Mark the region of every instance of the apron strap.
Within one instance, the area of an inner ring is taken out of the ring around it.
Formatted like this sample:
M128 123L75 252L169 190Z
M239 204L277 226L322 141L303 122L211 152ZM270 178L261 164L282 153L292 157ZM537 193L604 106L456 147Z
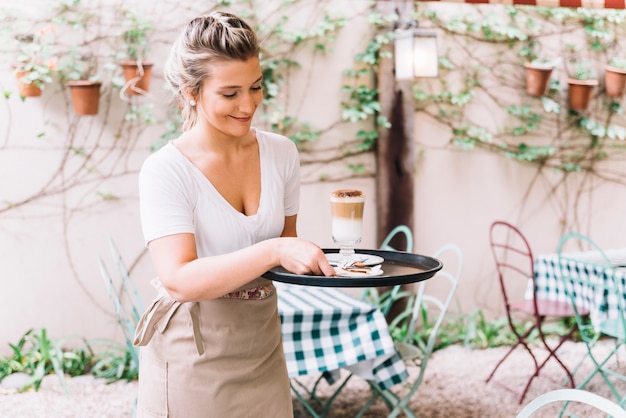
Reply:
M200 356L204 353L204 347L199 322L199 304L196 302L189 302L181 303L176 301L162 289L139 320L135 330L133 345L138 346L144 346L148 344L157 330L161 333L165 331L171 319L181 305L184 305L190 317L194 339L197 351Z

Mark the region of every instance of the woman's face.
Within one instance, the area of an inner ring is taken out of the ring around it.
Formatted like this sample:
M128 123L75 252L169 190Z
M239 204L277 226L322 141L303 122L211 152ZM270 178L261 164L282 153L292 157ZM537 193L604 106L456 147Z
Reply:
M241 137L249 132L253 116L263 98L262 89L262 74L259 59L255 57L244 61L235 60L218 62L211 65L212 76L203 83L200 94L200 99L198 104L199 118L198 122L207 124L212 128L227 135L235 137Z

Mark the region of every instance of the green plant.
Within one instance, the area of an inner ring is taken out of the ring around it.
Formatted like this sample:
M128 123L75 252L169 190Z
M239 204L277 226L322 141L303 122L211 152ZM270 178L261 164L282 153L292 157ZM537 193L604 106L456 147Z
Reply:
M122 58L134 61L144 61L150 50L150 46L149 39L150 33L154 31L154 27L152 23L141 18L138 13L130 9L125 9L121 10L122 16L121 26L122 30L120 36L122 42L123 50Z
M614 57L610 60L609 65L612 67L622 69L626 69L626 58Z
M18 372L28 373L31 377L31 381L24 389L32 386L35 390L39 389L43 378L52 372L57 375L65 391L69 392L65 380L65 375L75 376L82 375L88 372L92 361L94 357L94 353L90 346L84 339L80 339L83 346L71 349L64 348L63 344L68 342L67 340L55 341L48 338L47 329L43 328L38 330L30 329L24 334L17 344L9 344L13 352L12 358L0 358L0 379L11 373Z
M43 90L46 84L52 83L54 73L57 68L57 61L55 55L56 49L53 43L54 28L51 26L46 26L33 34L17 35L16 38L19 44L19 51L15 68L16 73L23 73L19 81L27 85L33 85Z
M544 58L536 58L530 61L530 63L536 66L540 67L551 68L555 68L561 64L562 60L562 58L558 57L554 58L550 58L552 59Z
M65 57L67 57L59 63L59 74L62 81L72 81L83 80L96 81L100 79L98 72L97 74L98 66L97 57L92 53L88 51L81 51L78 47L73 46Z
M427 344L430 337L434 330L436 318L431 320L428 310L423 306L419 306L420 323L424 325L419 329L414 331L412 343L423 352L426 350ZM406 341L412 306L414 296L410 298L406 309L391 322L390 327L392 338L396 341ZM451 333L445 330L445 321L439 331L435 343L433 347L433 351L443 349L451 345L459 343L463 341L460 334Z
M114 307L116 319L123 333L125 340L125 346L118 347L111 351L107 351L102 359L94 366L98 375L103 376L110 380L131 379L138 374L139 357L138 350L133 344L134 333L144 308L141 299L134 283L114 242L110 238L109 245L112 258L119 278L117 287L103 260L99 258L100 271L105 283L111 301Z
M356 132L357 146L357 151L363 152L373 149L379 137L379 130L391 128L391 124L387 118L379 113L382 109L379 98L379 91L371 81L382 59L388 59L392 56L388 51L384 51L384 46L393 41L394 33L388 29L389 25L398 20L398 15L394 13L388 15L384 15L378 12L371 12L368 16L368 21L378 32L367 44L364 51L357 53L354 58L355 68L344 70L344 76L347 82L342 86L342 90L347 97L341 102L342 110L342 120L357 123L368 121L373 122L370 129L360 129Z
M439 331L434 349L439 350L455 344L460 344L477 349L483 349L514 344L516 339L505 317L487 320L482 310L478 309L468 315L458 314L448 314ZM378 308L383 312L388 312L390 306L395 301L405 298L409 301L403 311L398 314L390 321L389 326L390 333L394 341L404 341L407 335L412 306L411 302L415 296L411 296L405 291L395 292L393 289L380 294L376 289L368 289L365 300ZM424 347L433 329L434 321L429 318L429 313L424 307L420 307L421 322L423 326L414 332L413 343L420 349ZM542 329L545 334L559 336L567 334L573 324L574 319L570 318L561 321L546 323ZM529 324L524 322L513 325L520 331L527 328ZM539 341L536 329L529 337L530 341ZM573 340L577 338L575 333Z
M588 61L578 61L574 63L574 68L571 74L571 78L582 81L595 79L597 78L597 74L593 67L592 63Z
M307 28L298 27L292 28L284 24L288 19L287 15L281 18L278 24L271 26L262 20L256 23L257 30L261 38L268 40L262 43L261 64L263 75L263 88L264 94L262 119L275 131L287 136L298 145L316 141L325 133L311 124L285 112L283 101L285 97L285 91L284 87L286 76L289 72L302 69L301 64L290 57L295 48L302 48L309 44L314 55L327 54L337 34L346 23L345 18L334 18L323 10L321 19ZM283 4L281 8L289 8L287 4Z
M138 379L139 369L138 360L136 356L136 349L125 344L121 344L116 342L111 341L106 343L106 347L103 351L99 351L96 360L91 369L91 374L98 378L102 378L110 383L121 380L130 381Z
M6 357L0 356L0 381L7 376L14 373L21 372L24 370L24 366L21 361L21 356L12 355L12 357Z
M596 95L597 106L588 108L587 114L567 112L570 91L563 86L569 76L596 80L596 71L601 61L609 61L608 47L620 50L625 15L623 11L552 8L505 7L483 15L480 6L464 14L440 15L435 7L420 4L419 18L426 19L444 32L444 45L457 45L466 42L487 47L494 51L491 59L474 59L469 49L465 52L453 48L445 49L440 60L441 77L431 81L418 80L413 87L418 112L448 127L452 134L451 143L468 150L480 148L535 167L539 178L551 171L559 172L564 178L573 173L583 183L598 180L615 185L623 185L623 172L615 173L609 164L597 164L604 161L621 161L623 157L624 119L620 101L607 102L603 95ZM520 56L527 62L554 56L563 60L566 78L559 72L554 73L546 94L537 99L527 100L514 95L514 100L491 93L511 86L511 77L505 69ZM495 124L478 122L473 116L477 97L488 97L489 106L498 109ZM583 185L577 190L565 191L565 195L575 194L564 207L566 212L587 193ZM568 34L563 40L546 42L547 37L554 33ZM577 217L578 208L561 215L566 224L572 216ZM533 181L524 195L529 195L538 182ZM563 51L548 55L547 51ZM510 19L502 19L505 12ZM584 61L585 56L594 62ZM554 191L548 198L555 197Z

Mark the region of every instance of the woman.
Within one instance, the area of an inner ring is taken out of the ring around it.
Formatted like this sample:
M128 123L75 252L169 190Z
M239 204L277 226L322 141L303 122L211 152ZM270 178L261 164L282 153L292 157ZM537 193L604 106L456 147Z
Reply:
M138 325L134 343L141 346L137 416L200 417L289 417L293 415L289 382L282 347L275 289L270 281L260 277L265 272L279 265L296 274L334 275L334 271L317 245L296 237L296 219L299 201L299 158L294 144L285 137L251 128L252 117L262 100L262 76L257 38L249 25L234 15L216 11L210 15L193 19L175 42L165 69L165 75L182 110L184 121L184 133L148 158L142 167L139 178L141 220L145 238L160 284L159 294Z

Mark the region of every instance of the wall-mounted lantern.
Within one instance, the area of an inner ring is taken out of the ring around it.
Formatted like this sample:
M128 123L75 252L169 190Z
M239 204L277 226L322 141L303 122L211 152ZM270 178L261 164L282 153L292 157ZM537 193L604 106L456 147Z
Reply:
M408 29L399 29L395 31L394 51L395 61L395 78L398 80L404 80L422 77L438 77L438 60L437 37L436 31L420 29L412 27Z

